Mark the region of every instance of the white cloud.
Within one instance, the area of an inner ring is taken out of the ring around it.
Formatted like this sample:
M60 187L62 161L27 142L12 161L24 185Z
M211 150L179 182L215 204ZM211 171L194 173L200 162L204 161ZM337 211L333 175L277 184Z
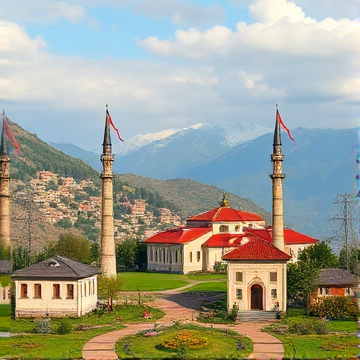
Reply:
M223 9L219 6L211 5L213 6L201 6L196 4L196 3L179 0L142 0L135 3L134 9L135 13L145 15L155 19L162 18L170 18L173 24L180 25L189 25L191 26L205 24L212 24L223 20L224 16Z
M85 19L86 13L84 7L77 4L69 4L69 2L54 0L51 1L47 0L38 0L34 1L22 0L0 0L1 13L3 17L10 21L21 21L38 22L46 24L52 23L60 19L64 19L70 22L75 23L81 22Z
M46 48L46 43L40 38L31 39L27 33L24 28L23 28L17 24L3 21L0 20L0 59L6 62L11 61L15 59L22 59L24 60L36 56L42 49Z
M240 21L234 30L224 26L214 26L204 31L194 27L187 30L177 30L174 34L174 39L149 38L137 41L141 46L162 57L164 61L107 59L90 59L52 55L43 39L30 37L24 28L14 23L0 21L0 102L7 105L5 109L11 118L30 131L34 128L42 139L53 141L67 141L89 148L97 147L98 135L102 130L104 105L108 102L114 120L125 138L141 133L161 131L166 128L180 128L197 123L233 123L239 120L251 121L268 127L273 121L274 104L279 102L284 119L288 127L347 127L354 126L355 103L359 100L358 58L359 46L359 24L348 19L337 19L327 18L320 20L311 17L297 4L282 0L261 0L253 3L252 15L256 22L248 24ZM286 11L272 12L271 5L283 4ZM54 130L54 124L61 124Z

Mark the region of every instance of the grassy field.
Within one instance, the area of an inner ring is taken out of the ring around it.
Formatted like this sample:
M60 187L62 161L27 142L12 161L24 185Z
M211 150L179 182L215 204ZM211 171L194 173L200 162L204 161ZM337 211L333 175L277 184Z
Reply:
M339 357L339 359L343 359L352 358L360 352L357 346L359 343L357 337L354 335L308 335L298 336L294 335L292 336L286 335L288 336L276 336L282 341L285 348L285 358L292 359L334 359L335 357Z
M190 292L196 292L194 291L201 292L207 291L216 292L226 292L227 290L227 284L226 282L218 281L214 281L212 282L206 282L198 284L195 285L186 289L185 291Z
M329 334L323 335L304 335L285 333L287 334L270 333L281 340L284 346L285 352L285 358L290 359L334 359L337 357L340 359L347 359L355 357L359 352L358 346L359 342L357 338L357 321L338 321L330 321L325 323L329 331ZM316 318L311 317L307 318L300 310L297 317L294 313L290 313L290 316L278 323L289 324L300 321L308 324Z
M0 304L0 331L2 332L6 332L10 331L10 317L11 313L10 309L10 305L6 304Z
M81 358L81 351L82 347L88 340L97 335L124 327L123 323L149 322L149 325L163 316L162 310L142 306L132 305L116 306L115 312L105 313L101 315L91 313L80 318L67 318L72 328L71 334L57 335L56 331L63 319L51 319L53 334L37 334L33 333L35 325L34 319L20 319L11 321L11 329L13 334L19 334L8 338L0 338L0 357L10 356L10 355L22 358L50 359ZM151 319L144 319L143 315L145 310L151 311Z
M149 359L172 359L176 358L183 359L237 359L244 358L252 352L252 342L249 338L241 336L235 332L201 327L194 325L176 325L166 329L155 329L159 332L157 336L145 337L143 332L133 336L125 337L119 340L116 346L116 351L120 359L132 358ZM202 340L206 345L200 347L196 349L189 348L186 344L185 334L189 337ZM166 349L161 345L166 340L171 341L175 348L171 349Z
M208 273L202 274L189 274L187 275L177 274L143 272L124 272L122 273L118 273L118 276L123 279L122 291L160 291L182 287L189 284L189 280L204 281L208 282L212 280L217 281L224 281L226 287L226 274L212 274ZM217 290L221 292L225 290Z

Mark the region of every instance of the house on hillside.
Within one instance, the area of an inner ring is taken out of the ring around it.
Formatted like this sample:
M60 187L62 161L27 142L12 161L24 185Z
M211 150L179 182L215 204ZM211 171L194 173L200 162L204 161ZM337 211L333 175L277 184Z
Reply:
M96 306L98 298L97 295L97 277L100 273L100 269L96 267L80 263L71 259L57 255L41 262L19 270L15 271L11 277L15 285L15 317L21 317L30 316L34 317L49 316L81 316L93 310Z
M174 228L159 232L145 240L147 247L148 270L186 274L192 271L213 271L214 265L218 262L225 261L223 256L235 249L246 239L261 239L272 245L272 227L265 227L265 220L259 215L231 208L228 204L225 195L220 206L209 211L194 216L187 219L186 226ZM319 241L290 229L284 229L285 252L292 261L296 261L299 251Z
M352 274L347 270L343 269L331 268L325 268L321 269L317 284L318 287L316 296L319 298L326 296L354 296L355 294L354 289L359 286L360 282L358 277Z

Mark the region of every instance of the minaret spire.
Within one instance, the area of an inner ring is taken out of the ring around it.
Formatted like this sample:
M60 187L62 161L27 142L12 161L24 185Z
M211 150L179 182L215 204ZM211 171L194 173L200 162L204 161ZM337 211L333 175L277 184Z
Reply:
M282 180L286 177L282 172L282 165L284 158L282 151L281 135L279 114L278 109L276 104L276 118L274 134L273 148L273 152L271 155L271 160L273 163L273 173L269 176L272 180L272 193L273 197L272 202L272 230L273 244L280 250L284 251L285 247L284 242L283 210L283 199Z
M101 156L101 161L103 165L103 170L100 176L102 183L102 198L101 221L101 241L100 246L101 250L100 267L104 276L116 276L116 261L115 252L113 207L113 175L112 164L114 160L114 156L112 153L112 149L110 131L110 116L108 111L108 107L106 104L106 115L103 148L103 153Z
M5 132L6 122L6 116L3 110L3 119L0 149L0 259L5 260L10 260L10 158L7 151L6 130Z

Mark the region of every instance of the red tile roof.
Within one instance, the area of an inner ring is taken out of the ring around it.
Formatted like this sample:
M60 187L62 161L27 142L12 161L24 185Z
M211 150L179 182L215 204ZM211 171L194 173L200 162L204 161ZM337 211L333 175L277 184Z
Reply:
M202 246L207 247L234 247L238 246L241 241L246 235L244 234L235 234L223 233L221 234L216 234L211 236Z
M318 240L309 236L302 234L291 229L284 229L284 237L285 245L300 244L314 244L318 242ZM267 241L272 243L272 231L271 227L269 227L265 229L258 229L250 228L250 227L246 229L246 231L252 234L258 235L258 236Z
M280 260L287 261L291 259L291 256L278 249L267 241L257 237L253 236L244 237L244 238L237 248L226 254L221 257L225 260Z
M145 240L146 243L154 243L175 244L185 244L195 240L203 235L212 231L211 228L182 228L178 227L180 228L175 228L160 232Z
M238 221L265 221L262 216L252 213L246 212L225 207L218 207L220 208L215 208L209 211L194 216L187 219L187 221L210 221L214 222L221 221L225 222Z

